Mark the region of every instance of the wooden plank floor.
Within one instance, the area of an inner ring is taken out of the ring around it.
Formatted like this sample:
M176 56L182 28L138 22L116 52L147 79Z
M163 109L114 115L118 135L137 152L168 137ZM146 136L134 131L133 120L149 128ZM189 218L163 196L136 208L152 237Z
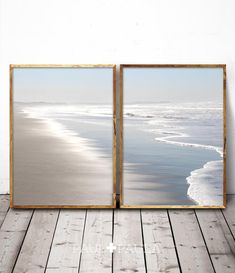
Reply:
M168 273L216 273L235 273L235 195L228 195L228 207L224 210L111 210L68 210L64 209L58 210L17 210L9 209L9 196L0 194L0 273L77 273L81 272L92 273L115 273L119 272L130 273L136 272L147 273L163 272Z

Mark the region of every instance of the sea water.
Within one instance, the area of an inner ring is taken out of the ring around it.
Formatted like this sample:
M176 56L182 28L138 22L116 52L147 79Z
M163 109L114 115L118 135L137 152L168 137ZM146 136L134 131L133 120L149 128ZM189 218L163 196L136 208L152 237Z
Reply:
M128 204L167 205L223 205L223 109L221 104L212 102L186 103L179 103L161 102L163 103L134 104L124 105L124 202ZM156 193L149 195L148 191L152 191ZM136 193L138 188L139 194Z
M127 204L166 205L223 205L223 199L223 118L222 105L214 102L188 103L176 103L163 102L148 104L130 104L124 106L124 148L123 152L124 160L124 200ZM79 141L79 145L84 147L83 153L94 158L111 160L112 156L113 136L112 119L112 105L96 104L46 103L20 103L16 104L27 117L44 120L50 127L53 133L59 135L69 141Z

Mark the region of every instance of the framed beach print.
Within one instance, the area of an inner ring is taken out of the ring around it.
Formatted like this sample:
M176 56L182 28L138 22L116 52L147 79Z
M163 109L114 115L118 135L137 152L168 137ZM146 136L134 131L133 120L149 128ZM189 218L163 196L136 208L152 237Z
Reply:
M120 70L120 170L120 186L120 207L125 208L222 208L226 207L225 191L226 143L226 65L121 65Z
M11 171L10 175L11 207L18 208L112 208L116 206L116 135L115 131L116 115L116 70L115 65L10 65L10 161Z

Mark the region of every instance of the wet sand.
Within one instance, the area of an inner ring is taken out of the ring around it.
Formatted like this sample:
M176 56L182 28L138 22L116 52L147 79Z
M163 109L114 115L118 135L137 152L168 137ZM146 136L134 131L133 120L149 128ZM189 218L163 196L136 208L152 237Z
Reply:
M174 145L156 141L154 134L144 129L143 125L133 126L134 123L125 125L127 129L124 132L124 143L123 188L123 200L125 205L199 205L196 201L190 197L188 193L189 185L187 179L192 171L202 168L207 162L220 159L220 155L215 150L207 150L200 148L185 146ZM219 205L217 196L207 204L208 198L204 196L206 205L213 203L215 205ZM219 201L223 200L220 197Z
M113 184L112 175L112 160L105 160L101 157L97 160L97 155L92 157L92 151L88 152L89 156L86 155L84 150L79 151L78 144L67 141L64 137L54 135L44 120L29 118L24 114L16 110L14 115L13 158L13 199L14 205L112 205Z

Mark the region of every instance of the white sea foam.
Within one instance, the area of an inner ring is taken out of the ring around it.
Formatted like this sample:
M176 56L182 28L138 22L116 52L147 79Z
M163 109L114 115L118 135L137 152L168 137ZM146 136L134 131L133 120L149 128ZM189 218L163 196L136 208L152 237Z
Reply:
M127 106L125 111L125 115L129 118L140 118L144 119L145 123L149 125L147 130L153 132L158 135L162 135L160 137L156 137L155 140L159 142L163 142L174 145L182 146L186 146L205 149L210 150L214 150L218 153L223 157L223 150L220 146L198 143L194 143L177 140L177 141L171 140L174 138L191 138L191 135L185 133L185 129L190 129L190 123L186 125L183 121L193 121L192 128L195 124L205 126L208 130L210 134L212 130L207 128L207 127L211 128L211 126L218 126L217 120L220 121L222 116L222 104L211 102L200 102L198 103L179 103L181 104L173 103L146 104L142 105L136 104Z
M222 159L217 161L211 161L206 163L203 168L192 171L189 177L186 178L189 185L188 191L187 193L189 197L196 201L198 205L210 206L215 205L219 206L223 205L223 183L220 182L223 180L223 163Z
M29 117L39 119L48 119L49 117L55 121L59 122L62 121L70 121L77 118L78 116L80 117L79 121L80 123L91 124L97 125L98 124L105 126L109 126L104 118L112 118L112 106L108 105L82 105L76 104L72 105L64 104L50 104L43 103L39 104L30 104L24 107L22 111L24 113Z
M185 146L197 148L200 148L208 150L213 150L220 154L221 157L223 157L223 149L220 147L218 147L210 145L206 145L194 143L181 142L177 141L170 140L168 139L183 137L183 138L190 137L186 134L181 133L183 134L178 134L169 136L154 138L159 142L163 142L169 144L181 146Z
M81 116L102 117L112 117L112 105L95 105L89 104L85 105L75 104L69 105L71 104L50 104L43 103L39 104L34 104L36 105L31 104L24 106L23 112L25 112L30 116L33 118L46 117L51 116L49 115L62 116L75 116L79 115Z

